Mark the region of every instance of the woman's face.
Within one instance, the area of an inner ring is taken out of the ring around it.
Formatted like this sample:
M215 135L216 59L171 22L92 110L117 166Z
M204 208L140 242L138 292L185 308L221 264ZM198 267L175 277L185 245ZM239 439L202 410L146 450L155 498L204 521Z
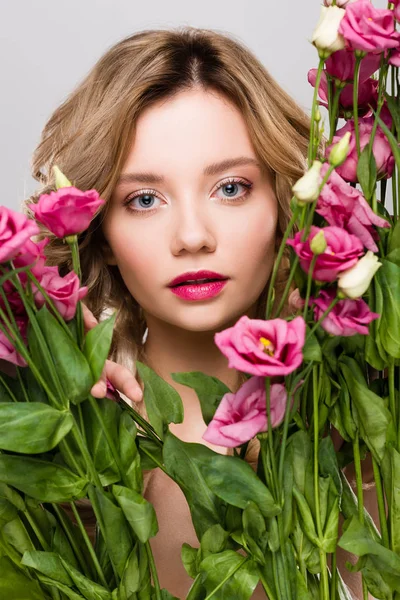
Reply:
M218 93L196 88L182 92L145 110L138 119L135 135L119 183L114 190L103 226L104 233L110 248L109 263L117 265L127 288L141 306L148 323L154 318L186 330L195 331L217 331L234 322L253 307L265 286L272 269L278 213L277 203L268 175L258 163L245 122L237 108ZM173 279L187 271L214 271L229 279L216 295L195 300L175 294L168 286Z

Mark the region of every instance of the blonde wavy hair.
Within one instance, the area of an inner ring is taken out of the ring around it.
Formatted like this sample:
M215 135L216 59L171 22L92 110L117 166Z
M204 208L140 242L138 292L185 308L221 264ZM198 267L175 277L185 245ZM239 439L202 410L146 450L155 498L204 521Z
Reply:
M112 46L98 61L86 76L51 116L44 128L32 160L32 175L42 186L25 202L24 211L33 218L27 204L38 201L40 195L56 189L52 167L56 164L73 184L81 190L96 189L106 202L87 230L79 236L83 284L89 287L85 302L98 319L106 309L118 311L110 357L135 369L135 359L146 361L143 340L146 326L141 309L126 287L117 267L107 265L104 252L106 244L101 225L111 196L132 143L136 122L142 111L156 102L196 86L216 91L228 98L239 110L246 123L258 158L270 173L279 208L279 215L276 240L278 245L290 217L291 186L304 173L309 135L309 118L287 93L282 89L252 53L232 36L212 30L185 26L170 30L148 30L135 33ZM72 267L68 246L45 230L50 239L46 253L49 264L58 266L62 275L68 272ZM258 301L257 318L264 318L268 283ZM286 269L282 269L275 287L275 302L286 280Z

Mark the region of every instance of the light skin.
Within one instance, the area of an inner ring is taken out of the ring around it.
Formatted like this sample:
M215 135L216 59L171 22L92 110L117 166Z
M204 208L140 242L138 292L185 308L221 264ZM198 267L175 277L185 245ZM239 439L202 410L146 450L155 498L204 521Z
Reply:
M148 328L148 335L145 346L148 364L180 393L186 415L182 424L171 425L172 432L183 440L207 444L218 452L226 453L226 449L205 442L202 438L205 428L197 397L193 391L174 382L171 377L172 372L202 371L223 381L234 391L238 386L238 375L214 344L214 333L234 324L242 314L254 317L255 304L269 277L273 263L278 212L277 203L267 173L255 164L241 164L211 175L203 172L209 164L243 156L257 161L244 120L238 110L224 98L213 92L195 89L179 94L146 110L138 119L136 135L121 173L152 173L165 179L151 184L134 181L122 183L115 189L103 228L109 246L108 263L118 266L127 287L143 309ZM185 597L192 582L183 568L180 557L182 542L198 546L186 501L177 485L158 469L154 472L144 495L155 505L160 531L151 541L161 585L179 597ZM167 286L171 279L184 272L199 269L214 270L231 278L219 296L203 301L192 302L176 297ZM108 360L102 380L107 376L116 388L133 400L141 400L141 389L127 369ZM246 187L234 180L252 184L250 192L245 198ZM104 396L99 383L93 389L94 395ZM258 587L253 598L265 598L264 592ZM85 309L85 319L88 329L95 323L89 324L90 312ZM130 207L123 203L136 195ZM224 182L226 187L216 188Z
M207 443L202 438L205 428L197 397L192 390L174 382L171 377L172 372L202 371L223 381L232 389L238 388L238 372L228 367L228 362L214 343L215 333L233 325L241 315L255 316L255 305L269 278L274 260L278 208L269 175L258 159L242 115L227 99L213 91L195 88L153 105L141 114L122 174L153 173L159 181L124 181L115 188L102 228L109 247L108 263L117 266L127 287L142 308L148 328L145 350L148 363L181 394L185 413L183 424L171 425L172 432L185 441ZM158 517L160 532L151 540L161 584L179 597L185 596L192 582L184 570L179 556L183 541L198 545L183 494L174 482L157 470L146 489L146 497L154 504ZM190 301L177 297L168 287L169 282L182 273L202 269L214 271L229 277L227 285L216 297L200 301ZM244 159L234 164L214 164L238 158ZM227 449L206 443L218 452L227 453ZM265 596L257 591L254 598ZM124 204L131 199L130 207Z

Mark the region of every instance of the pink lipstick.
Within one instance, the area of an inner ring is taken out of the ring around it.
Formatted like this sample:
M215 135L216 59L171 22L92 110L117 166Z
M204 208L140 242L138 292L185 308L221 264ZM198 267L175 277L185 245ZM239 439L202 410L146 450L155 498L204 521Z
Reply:
M216 296L225 286L229 278L216 272L202 270L195 272L187 272L173 279L168 285L173 293L183 299L190 301L195 301L204 300Z

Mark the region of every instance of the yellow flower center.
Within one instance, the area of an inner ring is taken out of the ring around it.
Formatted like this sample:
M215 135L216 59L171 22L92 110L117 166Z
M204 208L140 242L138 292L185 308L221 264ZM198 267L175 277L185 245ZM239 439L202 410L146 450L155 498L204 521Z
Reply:
M261 336L260 341L263 347L264 345L263 351L270 356L272 356L274 355L274 351L272 347L271 349L272 344L271 341L266 338L262 337Z

